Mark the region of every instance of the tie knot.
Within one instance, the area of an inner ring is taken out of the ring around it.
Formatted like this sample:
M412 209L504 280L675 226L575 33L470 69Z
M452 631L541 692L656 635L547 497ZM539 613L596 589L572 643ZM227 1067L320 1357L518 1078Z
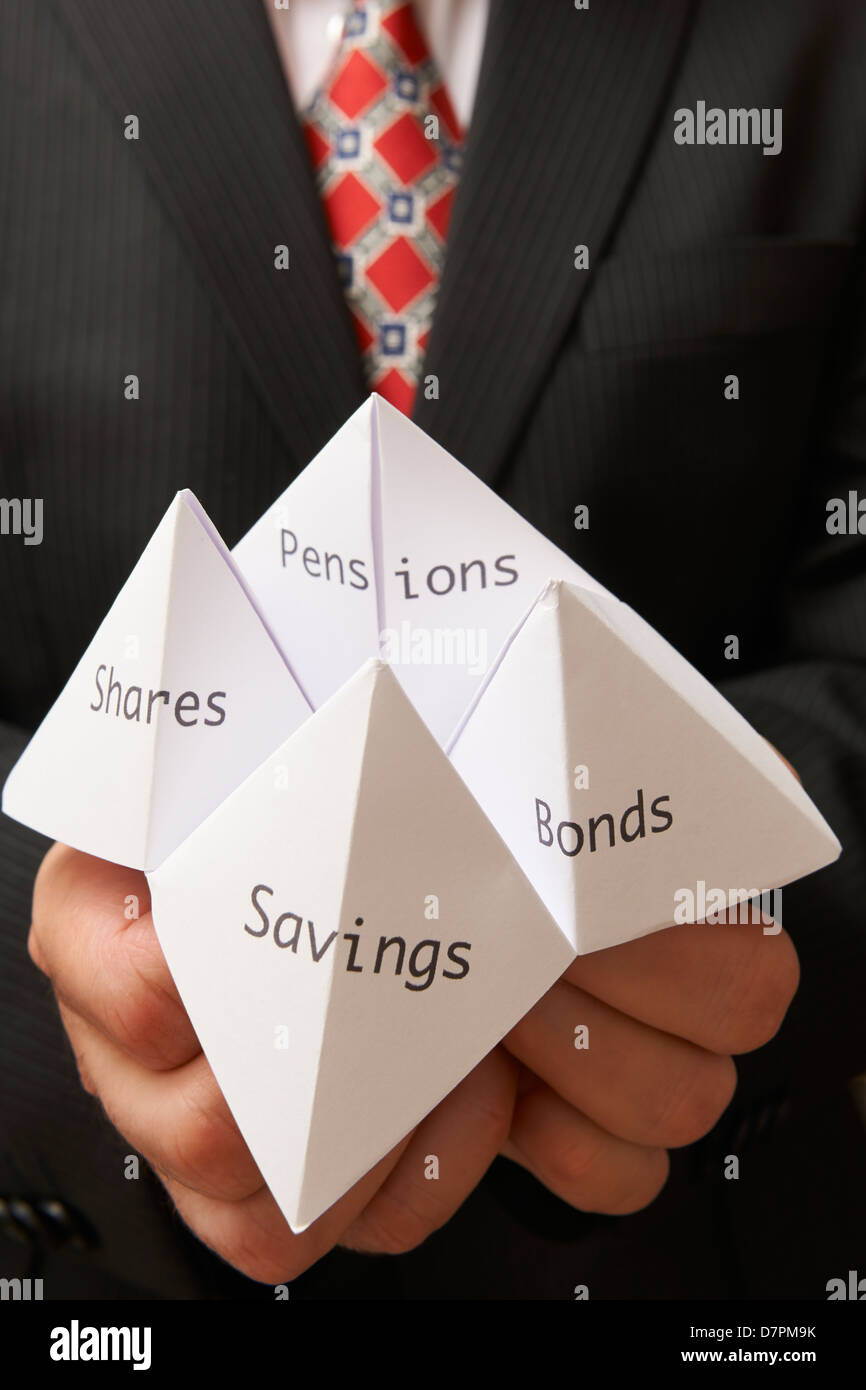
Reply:
M398 3L378 3L374 0L357 0L345 16L340 46L323 89L341 113L353 120L358 117L372 118L374 106L381 102L396 114L409 107L436 118L441 138L452 146L459 144L463 135L413 7L409 0Z

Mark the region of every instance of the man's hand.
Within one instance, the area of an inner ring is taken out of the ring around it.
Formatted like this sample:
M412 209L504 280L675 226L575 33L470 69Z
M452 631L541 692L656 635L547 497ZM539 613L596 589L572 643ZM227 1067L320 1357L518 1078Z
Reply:
M649 1204L665 1184L669 1168L667 1149L695 1142L712 1128L732 1098L737 1081L732 1055L753 1050L768 1042L777 1031L799 984L799 964L792 940L777 924L766 934L763 924L729 922L725 913L718 924L681 925L575 960L556 985L504 1040L504 1046L522 1063L512 1129L503 1153L530 1170L549 1189L577 1208L609 1214L626 1214ZM583 1026L588 1047L575 1048L575 1030ZM799 781L797 770L772 744L768 744Z
M291 1281L340 1241L361 1249L385 1253L410 1249L447 1221L477 1184L506 1140L514 1102L516 1066L501 1048L487 1056L418 1127L344 1197L300 1235L293 1235L266 1186L218 1087L175 988L154 931L145 876L56 844L48 853L37 875L29 950L36 965L50 977L85 1088L98 1097L113 1124L158 1173L183 1219L203 1242L251 1278L273 1284ZM424 1179L425 1157L434 1152L440 1159L439 1180ZM142 915L130 922L123 914L128 894L138 895Z
M552 1192L581 1209L618 1215L642 1208L658 1194L668 1174L667 1149L692 1143L711 1129L731 1100L737 1080L732 1056L766 1044L778 1029L799 983L799 967L794 946L782 928L765 935L761 924L717 924L678 925L622 945L578 958L545 996L505 1039L505 1046L525 1067L506 1154L532 1171ZM575 1029L585 1025L587 1048L575 1048Z
M416 1129L330 1210L300 1235L292 1234L265 1185L211 1073L168 970L154 931L144 876L58 845L47 854L36 880L29 953L52 982L84 1086L100 1099L110 1119L158 1173L185 1221L206 1244L248 1276L268 1283L289 1282L338 1243L360 1250L394 1253L410 1249L447 1221L479 1181L498 1151L523 1164L555 1193L584 1210L621 1214L639 1209L656 1197L668 1175L667 1148L693 1142L713 1126L733 1095L736 1077L730 1054L758 1047L775 1034L798 984L795 949L786 934L764 935L760 925L681 926L577 960L520 1024ZM125 898L133 892L140 899L141 915L131 922L124 915ZM439 1156L439 1180L424 1179L425 1156ZM574 1048L575 1028L588 1026L589 1048Z

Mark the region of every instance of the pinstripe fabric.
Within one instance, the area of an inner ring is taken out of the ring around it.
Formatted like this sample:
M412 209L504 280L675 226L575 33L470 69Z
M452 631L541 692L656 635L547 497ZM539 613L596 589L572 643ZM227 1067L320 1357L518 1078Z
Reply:
M495 0L426 368L440 377L439 400L419 400L414 417L564 549L639 610L698 664L790 759L846 846L839 864L784 892L785 921L800 949L804 985L777 1041L739 1064L743 1113L774 1094L827 1086L866 1066L861 1007L866 978L866 536L828 537L825 500L866 488L866 276L862 258L866 191L866 11L854 0L610 0L579 13L566 4ZM45 498L45 539L39 548L0 536L0 760L3 771L67 676L177 487L194 488L231 544L363 398L360 368L306 157L259 1L159 0L7 0L0 12L0 495ZM154 1193L112 1187L117 1143L76 1088L58 1023L23 954L30 890L42 842L6 821L0 828L0 997L3 1051L0 1188L33 1173L85 1201L100 1226L118 1232L103 1261L122 1278L122 1248L145 1238ZM768 158L755 149L674 146L672 112L697 102L785 107L783 154ZM541 1199L528 1261L556 1260L545 1221L565 1233L562 1261L571 1269L586 1222ZM140 1277L152 1288L180 1247L160 1213ZM475 1219L496 1242L495 1177L462 1227L471 1251ZM520 1297L529 1266L499 1250L503 1281ZM667 1244L680 1217L701 1223L686 1197L663 1208ZM175 1288L200 1288L189 1241ZM533 1227L532 1199L524 1193L510 1231ZM589 245L590 272L573 269L574 245ZM740 663L722 659L728 633L740 636ZM276 244L290 246L290 271L273 269ZM590 506L590 530L573 529L576 504ZM723 380L738 373L740 401L724 400ZM123 139L126 115L140 117L140 140ZM128 375L140 377L140 399L123 398Z
M592 17L592 42L581 16L567 6L546 5L541 23L536 8L495 2L479 78L475 111L452 219L449 244L425 370L440 376L440 400L418 399L413 418L483 477L493 480L588 286L588 276L574 267L574 245L587 244L592 259L602 255L628 187L655 126L692 6L672 0L657 8L610 0Z
M55 0L120 120L130 110L140 116L141 136L136 152L236 333L247 368L283 432L285 445L304 461L323 443L321 418L342 418L364 397L354 338L324 231L325 224L300 127L294 115L263 9L246 1L226 8L217 25L209 0L188 0L165 11L124 0L108 9L100 0ZM282 273L274 268L275 247L288 246L291 267ZM312 324L325 317L329 332L314 332Z

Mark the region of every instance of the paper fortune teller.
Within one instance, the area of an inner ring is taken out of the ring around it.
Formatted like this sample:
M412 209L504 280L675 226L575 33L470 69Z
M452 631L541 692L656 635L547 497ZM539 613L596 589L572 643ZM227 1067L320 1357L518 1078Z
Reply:
M578 954L625 942L672 923L680 893L701 887L751 899L835 860L839 842L797 780L749 723L641 617L602 587L401 414L374 395L355 414L229 554L192 494L179 493L71 678L6 782L2 808L17 819L90 853L149 871L156 931L204 1052L268 1185L293 1229L305 1229L400 1141L525 1014Z

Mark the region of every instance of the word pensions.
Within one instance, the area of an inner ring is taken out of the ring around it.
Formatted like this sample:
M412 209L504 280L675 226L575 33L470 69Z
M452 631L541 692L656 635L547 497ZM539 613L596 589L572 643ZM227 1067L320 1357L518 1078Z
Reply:
M462 593L494 587L508 587L520 578L517 569L507 562L516 560L515 554L505 554L488 561L481 558L433 565L423 576L412 572L408 555L400 558L400 565L405 567L392 572L401 582L402 598L409 600L419 598L423 589L435 596L444 596L455 590ZM361 591L368 589L367 562L357 557L346 559L337 551L328 551L313 545L301 546L297 533L287 528L280 528L280 552L282 569L294 564L311 579L345 585Z

